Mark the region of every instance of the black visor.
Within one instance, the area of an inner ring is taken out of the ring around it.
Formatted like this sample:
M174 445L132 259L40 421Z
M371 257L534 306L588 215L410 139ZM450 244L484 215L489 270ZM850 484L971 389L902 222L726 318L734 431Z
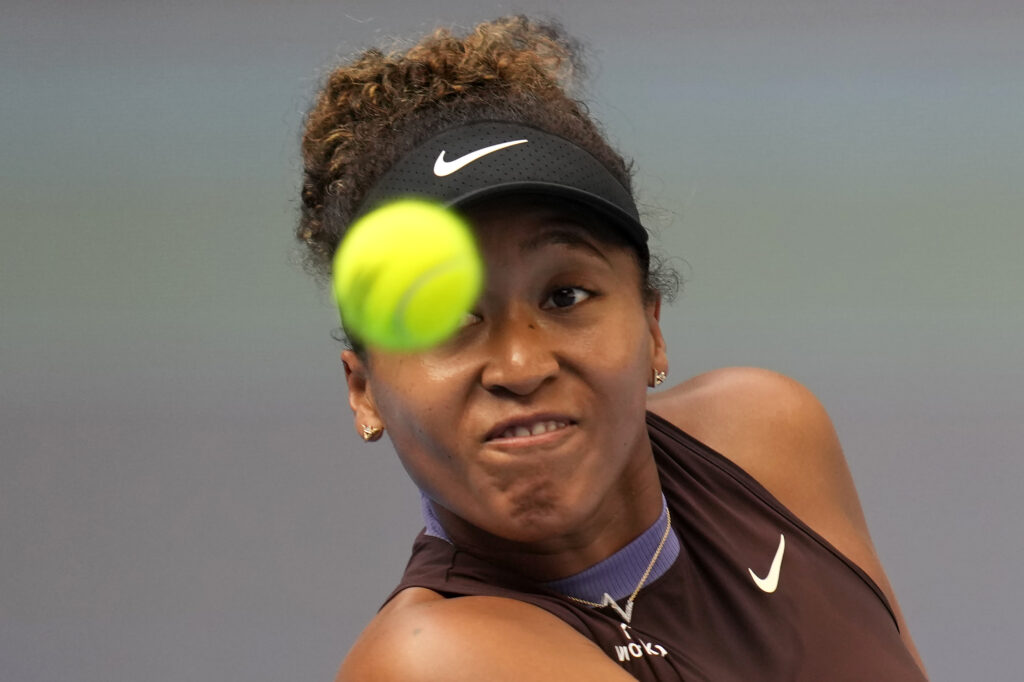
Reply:
M506 195L524 194L549 196L577 203L596 211L610 221L646 259L648 234L640 221L637 208L628 190L589 152L570 141L529 126L501 121L481 121L450 128L424 142L403 157L382 176L363 201L359 214L364 214L389 200L411 196L430 198L454 207Z

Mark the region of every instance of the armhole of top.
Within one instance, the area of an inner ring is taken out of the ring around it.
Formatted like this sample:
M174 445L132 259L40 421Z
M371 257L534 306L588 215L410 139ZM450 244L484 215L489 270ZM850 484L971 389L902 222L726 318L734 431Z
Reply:
M657 414L647 411L647 423L655 428L659 434L676 441L736 481L767 506L801 530L847 566L874 592L890 615L899 633L899 625L896 616L887 598L874 580L859 566L803 521L743 468L722 454ZM667 452L665 456L672 457Z
M476 596L502 597L526 603L547 612L565 623L585 637L593 639L597 636L577 612L577 608L559 594L545 590L540 585L537 590L521 589L493 585L486 582L453 577L460 553L468 557L470 561L482 561L456 548L449 542L421 531L414 544L413 555L398 585L381 604L378 611L394 599L403 590L416 587L431 590L445 599ZM426 565L410 574L409 569L413 564L417 553L428 553Z

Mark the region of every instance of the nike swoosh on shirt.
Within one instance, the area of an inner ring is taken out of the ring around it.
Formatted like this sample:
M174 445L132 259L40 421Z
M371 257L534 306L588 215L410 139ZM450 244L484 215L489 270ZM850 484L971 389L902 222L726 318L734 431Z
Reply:
M499 150L512 146L528 142L525 138L501 143L482 148L459 157L450 161L445 160L445 150L442 150L435 162L433 169L434 174L438 177L444 177L457 171L469 164L487 155Z
M763 591L767 593L772 593L777 589L785 547L785 540L784 535L780 534L780 541L769 571L766 577L761 578L755 574L753 570L748 568L751 577L757 586Z

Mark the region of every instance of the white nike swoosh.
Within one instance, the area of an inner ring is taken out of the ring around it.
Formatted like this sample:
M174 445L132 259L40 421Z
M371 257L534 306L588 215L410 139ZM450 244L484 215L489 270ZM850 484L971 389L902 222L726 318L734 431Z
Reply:
M526 139L520 139L497 144L482 148L449 161L444 160L445 152L443 149L435 161L433 169L434 174L438 177L444 177L453 173L484 156L504 148L528 142Z
M771 566L766 578L761 578L756 575L753 570L748 568L750 575L757 586L766 593L773 593L777 588L781 569L781 565L785 549L785 540L784 535L780 534L780 541Z

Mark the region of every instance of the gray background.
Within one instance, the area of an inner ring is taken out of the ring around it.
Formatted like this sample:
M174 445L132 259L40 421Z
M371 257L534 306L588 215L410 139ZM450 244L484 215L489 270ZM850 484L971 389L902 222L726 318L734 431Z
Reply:
M302 115L325 64L360 47L517 11L547 9L590 46L592 108L621 148L636 159L644 214L688 279L684 295L664 313L674 380L722 365L757 364L790 374L817 391L837 423L883 561L934 679L1019 680L1022 543L1022 392L1024 156L1024 7L1017 1L664 0L657 2L283 2L4 1L0 21L0 237L0 679L5 681L216 680L326 680L398 576L419 523L416 497L388 445L362 446L350 425L330 303L289 259L299 179L297 144Z

